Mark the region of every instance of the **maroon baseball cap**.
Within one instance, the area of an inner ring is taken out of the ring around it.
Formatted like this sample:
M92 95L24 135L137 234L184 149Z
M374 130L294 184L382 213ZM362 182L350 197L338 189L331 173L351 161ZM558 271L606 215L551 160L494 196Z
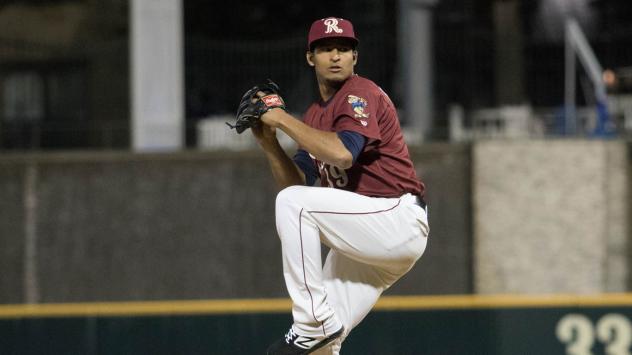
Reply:
M315 41L327 38L347 38L356 46L359 41L355 36L353 26L351 22L345 19L332 17L328 17L313 22L310 29L308 37L308 49L312 50L312 46Z

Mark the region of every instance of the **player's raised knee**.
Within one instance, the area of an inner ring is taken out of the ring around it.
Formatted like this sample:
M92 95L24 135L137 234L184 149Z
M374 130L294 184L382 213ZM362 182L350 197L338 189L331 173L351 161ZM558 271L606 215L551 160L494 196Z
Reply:
M294 203L296 203L297 197L300 192L304 187L304 186L295 185L285 188L278 193L276 197L276 204L277 208L280 206L288 205Z

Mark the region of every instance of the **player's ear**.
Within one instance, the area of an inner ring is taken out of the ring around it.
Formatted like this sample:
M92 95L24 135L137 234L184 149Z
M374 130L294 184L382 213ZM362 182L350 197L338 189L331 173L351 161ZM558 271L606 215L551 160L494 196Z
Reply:
M306 60L309 66L310 66L314 67L315 65L313 61L313 52L309 51L306 51Z
M353 63L354 65L357 64L358 55L358 51L357 50L353 50Z

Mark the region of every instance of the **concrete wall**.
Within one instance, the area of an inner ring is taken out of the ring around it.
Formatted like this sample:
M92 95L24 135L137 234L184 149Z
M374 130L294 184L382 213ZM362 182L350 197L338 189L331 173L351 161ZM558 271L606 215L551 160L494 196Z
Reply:
M580 293L619 292L628 290L628 252L629 226L627 209L629 204L628 160L626 143L617 141L577 140L545 140L539 141L489 141L476 144L473 152L475 288L478 293Z
M251 297L287 297L282 277L280 249L273 218L275 189L265 158L258 152L229 153L186 152L175 154L142 155L123 153L60 153L40 155L0 155L0 259L0 303L140 300ZM425 256L410 273L388 292L392 294L443 293L467 293L472 292L469 227L469 146L437 145L414 151L417 166L429 187L431 241Z

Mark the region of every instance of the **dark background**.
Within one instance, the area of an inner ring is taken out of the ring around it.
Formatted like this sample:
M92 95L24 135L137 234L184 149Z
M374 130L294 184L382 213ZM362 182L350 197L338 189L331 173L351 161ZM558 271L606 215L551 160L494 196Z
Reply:
M240 95L256 82L272 77L279 85L291 111L299 116L316 95L313 74L304 59L307 31L314 20L328 16L340 16L352 20L360 40L358 73L368 77L386 90L398 107L402 107L403 90L400 63L399 25L400 1L390 0L321 1L317 2L253 1L212 2L199 0L187 0L183 2L185 35L185 84L187 147L196 146L196 124L200 119L218 115L232 115ZM0 149L129 149L129 47L128 0L75 0L57 1L35 0L6 0L0 3L0 14L16 7L26 8L34 14L61 4L80 6L85 14L81 27L67 46L47 43L46 39L24 40L5 33L0 34L0 80L14 73L33 73L42 80L42 113L34 119L0 117ZM537 109L555 110L563 104L564 70L563 30L561 26L566 13L577 18L603 67L615 69L632 67L632 7L627 0L542 1L514 0L520 10L514 24L523 39L517 49L522 62L516 69L524 80L524 96L517 99ZM448 107L454 103L461 105L466 111L500 106L497 91L497 49L494 10L503 0L442 0L432 7L433 70L434 120L430 140L447 140ZM586 104L582 90L578 90L578 105ZM630 91L631 85L622 85L618 91ZM61 92L55 83L63 83ZM402 115L404 126L408 120Z

